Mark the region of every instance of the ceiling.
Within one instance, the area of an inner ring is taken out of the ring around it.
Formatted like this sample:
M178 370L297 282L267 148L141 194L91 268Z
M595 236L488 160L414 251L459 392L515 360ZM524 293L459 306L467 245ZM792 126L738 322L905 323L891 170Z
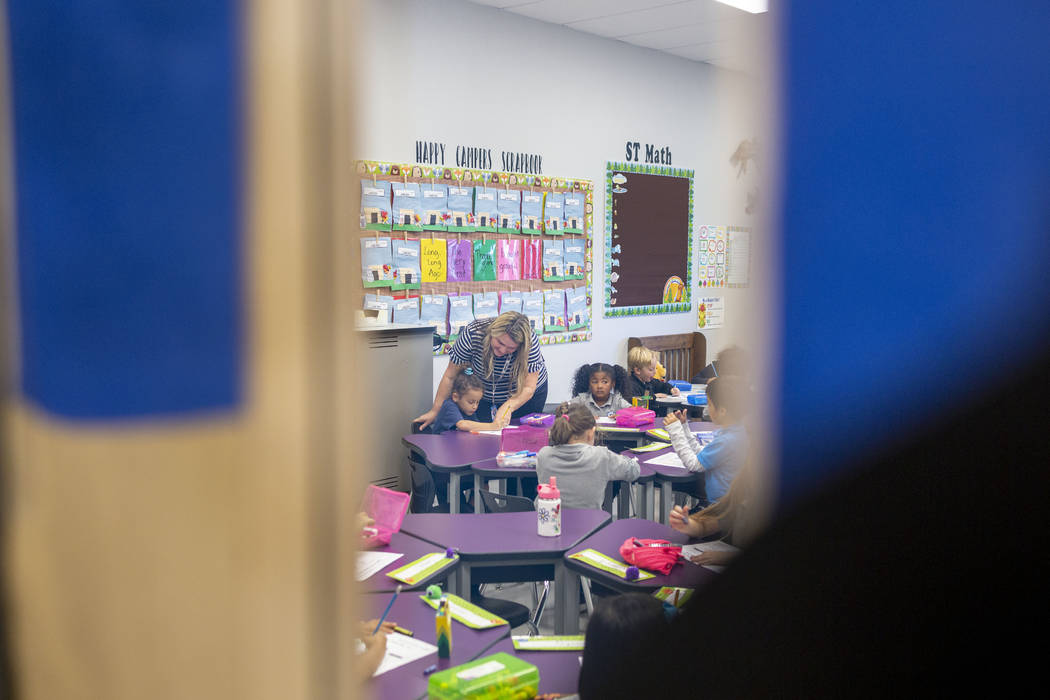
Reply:
M712 0L469 0L473 2L576 30L656 50L695 61L751 73L756 65L754 44L768 29L769 13L751 14Z

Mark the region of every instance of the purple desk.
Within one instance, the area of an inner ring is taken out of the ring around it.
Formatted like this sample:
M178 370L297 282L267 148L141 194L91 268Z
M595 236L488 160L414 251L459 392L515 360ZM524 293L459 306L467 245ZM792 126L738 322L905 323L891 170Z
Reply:
M498 493L506 493L503 480L516 479L519 485L518 494L531 497L523 491L521 479L525 477L536 477L536 468L501 467L496 463L496 459L493 457L473 464L471 468L475 478L475 513L482 514L484 510L480 492L481 488L487 488L490 480L500 480L500 487Z
M461 489L461 477L470 471L471 465L477 462L494 458L499 450L500 436L476 434L458 431L449 431L439 435L417 434L407 435L402 438L402 442L407 448L421 457L423 462L433 471L447 473L449 477L449 501L451 513L459 513L459 496Z
M576 694L578 687L582 651L533 651L515 650L512 639L509 637L502 640L486 651L486 655L504 652L537 666L539 670L539 694L557 693L565 695Z
M427 554L438 552L444 553L444 549L403 532L392 534L390 544L374 548L367 551L400 553L404 555L360 583L364 592L393 592L400 582L384 574L402 567ZM422 589L431 584L446 580L458 567L460 562L456 561L410 588L407 584L401 584L405 590L414 589Z
M371 682L371 693L373 697L395 700L426 697L428 676L423 675L423 670L436 662L440 670L465 663L482 655L491 647L510 633L507 625L481 630L474 630L453 619L452 624L452 658L439 660L436 653L404 665L373 678ZM436 645L435 612L421 600L419 591L400 593L386 619L414 632L414 638ZM391 598L388 594L368 594L361 596L361 617L366 620L379 618Z
M402 525L403 531L440 546L458 548L460 556L460 564L455 581L455 591L462 595L469 595L472 570L479 568L522 566L553 566L555 573L555 634L576 634L579 629L578 600L579 576L566 568L562 554L611 521L611 515L602 510L562 509L562 534L558 537L542 537L537 534L536 512L488 514L407 514Z
M596 425L597 434L607 440L613 440L629 444L632 443L636 446L642 446L646 441L646 432L661 425L653 422L633 428L629 428L600 423Z
M664 586L695 588L718 576L713 571L681 559L668 575L656 574L652 579L629 581L576 560L570 559L569 555L590 548L623 562L618 549L628 537L660 539L683 544L696 541L666 525L643 519L629 519L617 521L588 537L568 552L565 557L566 566L578 574L598 581L603 585L621 592L639 591L650 592Z
M704 477L698 472L691 472L685 468L660 465L642 464L654 470L656 474L655 481L659 485L661 505L658 522L665 524L669 522L668 518L673 499L672 493L674 484L691 482ZM649 460L675 451L671 446L662 450L645 453L640 456L640 460Z

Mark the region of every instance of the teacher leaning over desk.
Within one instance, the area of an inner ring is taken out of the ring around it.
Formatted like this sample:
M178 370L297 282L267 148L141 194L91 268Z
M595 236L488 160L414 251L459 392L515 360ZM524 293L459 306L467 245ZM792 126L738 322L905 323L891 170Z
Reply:
M540 352L538 339L526 316L509 310L495 318L474 321L464 327L451 349L449 363L439 383L432 408L415 420L424 429L434 421L444 401L450 397L453 382L458 374L468 368L483 384L483 396L476 413L478 422L496 422L504 426L513 418L542 411L546 403L548 386L545 362Z

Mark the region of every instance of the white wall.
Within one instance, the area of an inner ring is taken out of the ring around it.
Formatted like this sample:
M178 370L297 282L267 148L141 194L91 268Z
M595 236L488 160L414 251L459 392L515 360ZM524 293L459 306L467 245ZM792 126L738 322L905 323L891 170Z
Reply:
M671 146L674 167L694 169L694 220L696 224L754 225L744 212L745 186L728 160L740 141L757 135L756 82L737 73L458 0L364 0L356 100L358 112L357 158L414 163L416 139L492 148L496 165L501 150L542 154L544 174L586 178L595 182L594 253L592 342L542 346L550 377L549 401L566 400L572 371L585 362L604 361L625 364L627 337L694 331L699 293L694 270L693 310L688 313L604 319L604 182L606 161L624 162L627 140ZM706 332L709 359L726 344L742 341L750 312L749 290L725 289L708 295L726 297L727 326ZM499 108L494 97L481 102L480 96L505 95L511 89L530 109ZM453 65L467 68L472 81L453 84L448 72ZM448 363L443 355L434 359L434 387ZM570 107L548 103L554 95L569 101ZM446 150L446 164L454 166L454 154Z

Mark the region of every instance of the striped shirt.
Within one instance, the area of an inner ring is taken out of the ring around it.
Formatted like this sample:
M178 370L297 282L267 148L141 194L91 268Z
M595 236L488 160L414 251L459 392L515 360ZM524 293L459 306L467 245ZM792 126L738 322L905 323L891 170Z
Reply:
M483 348L482 342L493 319L482 319L470 323L461 331L450 352L450 361L455 364L469 366L473 374L481 380L484 386L483 398L489 400L494 407L502 405L517 390L514 372L514 363L521 348L503 357L493 356L493 377L486 377L482 359ZM531 339L527 370L530 374L538 372L537 388L547 383L547 373L545 363L539 349L539 342L535 332L530 329Z

